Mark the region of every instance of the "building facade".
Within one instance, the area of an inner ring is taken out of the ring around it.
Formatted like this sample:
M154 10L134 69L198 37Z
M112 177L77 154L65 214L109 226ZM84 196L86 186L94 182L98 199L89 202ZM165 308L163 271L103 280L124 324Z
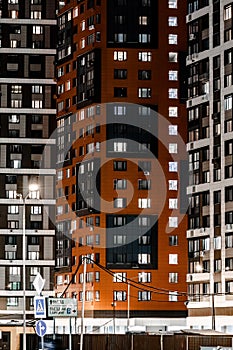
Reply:
M232 1L203 1L188 1L188 14L186 18L187 22L189 39L187 60L188 74L188 98L187 102L188 118L188 135L189 169L191 173L188 191L191 196L191 203L189 211L189 228L187 232L189 247L189 271L187 279L190 296L188 326L196 327L215 328L232 332L232 284L233 279L232 270L232 221L232 139L232 43L231 39L232 25Z
M185 199L183 195L185 186L185 144L186 140L185 71L180 68L185 66L186 35L185 26L186 3L179 1L120 0L108 1L92 0L72 1L58 3L57 90L57 130L58 134L56 274L56 294L77 298L80 312L83 298L85 298L85 313L87 330L101 332L122 332L133 326L144 325L148 330L169 329L185 326L186 308L186 277L187 269ZM87 257L87 271L84 275L83 257ZM77 318L77 329L80 322Z
M54 265L54 239L55 235L54 216L55 201L54 178L55 172L50 153L50 148L55 146L55 139L49 139L55 127L56 104L54 97L56 90L56 84L54 80L54 63L56 51L55 36L56 27L55 10L55 1L44 1L0 0L0 80L1 99L0 112L0 240L1 244L0 261L0 310L1 320L5 325L9 322L20 323L24 315L24 305L27 319L34 317L34 310L33 297L37 294L32 284L38 272L45 278L44 295L51 295L54 286L52 280ZM46 145L46 156L42 157Z

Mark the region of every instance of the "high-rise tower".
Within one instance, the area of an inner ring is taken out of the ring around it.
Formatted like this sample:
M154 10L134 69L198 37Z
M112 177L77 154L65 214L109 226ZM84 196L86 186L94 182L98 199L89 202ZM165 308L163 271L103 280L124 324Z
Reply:
M185 104L185 77L186 37L185 24L186 2L174 0L159 1L143 0L114 0L110 1L90 0L71 1L59 2L58 23L57 81L58 86L57 115L58 128L57 215L57 234L56 279L58 296L65 290L66 296L76 296L80 302L83 297L83 281L86 280L85 307L86 315L92 317L86 325L103 332L106 317L116 319L114 324L109 321L106 327L112 327L117 331L126 330L127 326L142 324L153 330L184 326L186 310L184 303L186 299L186 274L187 270L185 200L184 194L185 181L180 181L185 162L181 161L185 148L186 119ZM83 256L88 256L87 275L83 276L83 265L78 266ZM161 173L154 169L158 161L161 166ZM67 145L70 141L74 144L66 151ZM100 116L105 119L104 125Z
M44 295L50 294L53 289L52 276L54 265L54 205L55 205L53 184L54 172L51 165L50 148L55 146L55 139L49 139L55 127L56 107L54 97L56 90L54 78L54 63L56 51L55 36L56 25L55 12L55 1L27 0L0 0L0 89L1 93L0 116L0 242L1 246L0 255L0 289L1 321L10 320L20 322L23 317L30 318L34 317L34 311L33 298L36 293L32 283L38 271L45 279ZM42 163L42 155L44 148L48 144L46 156ZM34 185L33 190L29 185Z
M188 305L189 311L188 325L195 327L215 328L220 330L232 332L232 282L233 256L232 247L233 216L232 150L232 36L232 2L215 0L211 1L188 1L189 14L186 16L189 38L187 62L188 72L188 135L189 169L191 173L188 191L191 196L191 203L189 213L189 227L187 234L189 249L189 272L187 279L191 301Z

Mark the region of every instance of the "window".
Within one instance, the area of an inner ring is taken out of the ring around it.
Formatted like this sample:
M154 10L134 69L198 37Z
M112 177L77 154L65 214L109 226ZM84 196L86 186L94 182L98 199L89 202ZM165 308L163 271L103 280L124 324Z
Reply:
M139 253L138 256L138 263L141 264L150 264L151 262L151 255L149 254L143 253Z
M178 97L178 89L174 88L169 88L168 91L168 95L169 99L177 99Z
M21 160L11 160L10 163L10 167L16 169L22 168L21 167Z
M16 251L5 251L5 259L10 260L15 260L16 258Z
M9 123L14 123L15 124L20 122L20 116L18 115L10 115L8 118Z
M127 143L125 142L114 142L113 147L114 145L114 152L126 152L127 150Z
M114 161L113 163L114 171L126 171L127 169L127 162L125 161Z
M169 52L168 56L169 62L178 62L178 53L174 52Z
M13 190L7 190L6 193L6 198L12 199L16 199L17 197L17 191Z
M170 82L171 81L177 81L178 79L178 71L175 71L169 70L168 74Z
M41 19L41 11L31 11L31 19Z
M123 116L121 115L126 115L126 106L121 106L117 105L119 106L114 106L114 115L118 115Z
M121 235L117 234L119 235L114 235L113 237L113 241L114 245L125 245L127 243L127 239L126 235Z
M138 208L151 208L151 199L149 198L139 198L138 201Z
M140 61L147 62L151 62L152 58L152 53L150 52L139 52L138 55L138 60Z
M126 189L127 187L127 180L125 179L114 179L114 189Z
M123 33L116 33L114 36L114 38L115 42L120 43L126 42L127 38L127 34Z
M178 217L169 217L169 227L175 227L173 228L178 227Z
M124 272L117 272L119 273L114 273L113 280L113 282L117 283L126 282L126 273Z
M43 101L41 100L32 100L32 108L39 109L43 108L43 104L42 106Z
M178 199L174 198L169 198L169 209L178 209Z
M114 51L114 61L126 61L127 59L127 51Z
M126 198L114 198L114 208L125 208L126 206Z
M35 35L39 34L43 34L43 26L33 26L33 34L37 34Z
M40 215L42 212L42 207L40 206L31 206L31 214L38 215Z
M168 8L177 8L177 1L179 0L168 0Z
M178 35L174 34L169 34L168 37L168 43L172 45L176 45L178 42Z
M138 282L141 283L150 283L151 281L151 273L149 272L139 272L138 275Z
M169 254L169 264L178 264L178 254Z
M224 20L227 20L232 18L232 4L230 4L224 7Z
M169 117L178 117L178 107L171 107L170 105L169 110Z
M177 154L178 152L178 147L177 143L169 143L169 153L172 154Z
M177 26L178 24L177 17L168 17L168 26Z
M151 292L149 291L138 291L138 301L150 301L151 299Z
M231 110L232 108L232 95L227 95L226 97L225 95L224 102L224 109L227 110Z
M141 80L151 80L151 70L139 70L138 73L138 79Z
M150 98L151 96L152 89L150 88L138 88L138 97L141 98Z
M178 170L178 163L176 162L169 162L169 172L177 172Z
M37 251L29 251L28 254L28 260L39 260L39 252Z
M114 97L127 97L127 88L121 87L114 87Z
M146 16L139 16L139 25L147 25L148 23L148 17Z
M141 0L141 3L143 7L150 7L151 5L151 0Z
M18 297L10 297L8 298L7 299L7 306L11 306L15 307L18 306L19 302L19 301Z
M178 181L176 180L168 180L169 186L169 190L173 190L177 191L178 189Z
M145 33L142 34L141 32L138 36L139 43L150 43L151 39L151 34Z
M127 300L127 296L126 291L114 291L113 294L114 301L125 301Z
M169 246L177 246L178 244L178 236L176 235L171 235L173 236L169 236Z
M8 221L8 229L18 229L19 227L19 221Z
M177 302L178 300L178 294L175 290L175 292L171 291L173 292L169 292L169 301L173 302Z
M169 275L169 283L178 283L178 273L170 272Z
M8 206L8 214L18 214L19 212L19 206L11 205L12 206Z
M114 69L114 79L126 79L127 77L127 70L125 69Z
M32 88L32 93L35 94L42 94L42 85L33 85Z
M141 190L147 190L151 188L151 180L141 179L139 179L138 182L138 189Z
M178 135L178 126L176 125L169 125L168 129L169 131L169 135L172 135L170 136L174 135Z

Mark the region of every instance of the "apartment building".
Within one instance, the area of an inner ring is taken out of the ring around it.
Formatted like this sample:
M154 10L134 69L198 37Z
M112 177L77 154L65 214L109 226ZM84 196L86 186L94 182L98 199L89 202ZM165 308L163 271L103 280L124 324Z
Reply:
M191 196L191 203L189 211L189 225L187 234L189 248L189 272L187 277L190 299L188 306L189 315L188 320L188 326L199 328L210 328L232 332L232 308L233 264L232 237L233 232L232 161L232 32L232 2L215 0L211 1L188 1L188 14L186 18L188 29L188 54L187 58L188 76L188 98L187 102L188 116L188 143L190 179L188 191Z
M56 93L56 84L54 80L54 63L56 51L55 35L56 31L55 6L55 1L27 0L0 0L0 89L1 93L0 114L0 269L0 311L1 323L22 324L22 319L34 318L34 310L33 297L37 294L33 285L34 279L38 272L45 278L44 295L51 295L53 289L54 251L54 239L55 235L54 216L55 201L54 178L55 172L50 155L51 148L55 146L55 139L50 138L56 126L56 103L54 97ZM46 156L42 156L46 145Z
M186 96L185 64L186 52L186 2L175 0L114 0L110 1L88 0L58 2L57 18L58 22L57 66L57 130L58 134L57 175L57 212L56 263L56 295L77 298L80 312L85 297L85 327L87 331L106 332L124 332L132 326L142 325L152 331L185 327L187 297L186 288L187 259L185 186ZM76 322L76 331L80 331L80 318ZM87 257L87 268L84 274L84 261Z

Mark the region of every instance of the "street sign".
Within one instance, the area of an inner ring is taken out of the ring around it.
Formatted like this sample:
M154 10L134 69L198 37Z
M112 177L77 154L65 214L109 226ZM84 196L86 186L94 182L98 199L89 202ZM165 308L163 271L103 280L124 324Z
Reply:
M77 300L72 298L48 298L48 317L76 317L77 315Z
M46 318L46 304L45 297L39 296L35 296L34 299L34 312L35 318Z
M36 322L35 329L38 336L42 337L46 334L47 328L47 327L46 323L42 320L39 320Z
M38 295L40 295L42 291L42 290L44 287L45 281L40 274L41 273L37 273L37 274L32 284L33 284L33 285L36 290Z

